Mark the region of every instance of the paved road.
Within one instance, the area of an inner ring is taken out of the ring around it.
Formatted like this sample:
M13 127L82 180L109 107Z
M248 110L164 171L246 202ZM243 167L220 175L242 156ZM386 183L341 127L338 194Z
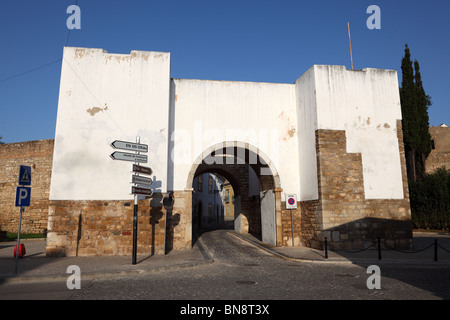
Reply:
M104 280L84 281L80 290L68 290L65 283L8 284L1 287L0 299L134 299L165 299L208 300L266 300L355 299L450 299L450 266L381 265L381 290L368 290L366 283L368 278L367 265L336 264L328 263L294 262L275 257L223 230L216 230L201 235L200 240L214 259L215 263L188 269L158 272L153 274Z

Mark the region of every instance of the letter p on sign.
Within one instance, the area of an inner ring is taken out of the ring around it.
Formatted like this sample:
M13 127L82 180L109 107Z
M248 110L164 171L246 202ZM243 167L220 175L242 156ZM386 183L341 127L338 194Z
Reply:
M31 192L31 188L29 187L17 187L16 190L16 195L15 206L18 207L29 207L30 205Z

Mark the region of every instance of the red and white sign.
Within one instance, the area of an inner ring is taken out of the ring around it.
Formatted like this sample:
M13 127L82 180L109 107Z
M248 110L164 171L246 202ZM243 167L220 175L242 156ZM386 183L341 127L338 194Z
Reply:
M296 195L294 194L286 194L286 209L297 209L297 202Z

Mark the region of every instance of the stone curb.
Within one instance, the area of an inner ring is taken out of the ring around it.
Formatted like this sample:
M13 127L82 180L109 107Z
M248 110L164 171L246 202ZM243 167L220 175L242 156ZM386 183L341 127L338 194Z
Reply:
M273 249L268 245L258 242L241 235L234 231L230 231L229 233L244 241L253 245L279 258L286 260L299 262L312 263L337 264L375 264L379 265L384 264L420 265L425 266L432 266L437 267L445 265L446 266L450 266L450 262L446 261L431 261L409 260L389 260L367 259L352 259L352 260L345 258L314 259L293 257L277 251Z

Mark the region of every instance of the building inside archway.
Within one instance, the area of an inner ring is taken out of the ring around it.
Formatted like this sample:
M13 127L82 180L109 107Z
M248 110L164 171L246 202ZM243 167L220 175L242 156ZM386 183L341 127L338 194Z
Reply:
M193 185L193 195L192 199L193 217L193 226L197 229L224 227L225 199L225 195L224 184L226 179L219 174L207 173L202 173L194 178Z
M209 165L203 164L198 167L192 186L193 191L192 202L192 218L193 232L200 232L211 229L224 228L232 229L238 232L248 232L261 239L261 193L260 180L251 165L245 163L241 164L231 164Z

